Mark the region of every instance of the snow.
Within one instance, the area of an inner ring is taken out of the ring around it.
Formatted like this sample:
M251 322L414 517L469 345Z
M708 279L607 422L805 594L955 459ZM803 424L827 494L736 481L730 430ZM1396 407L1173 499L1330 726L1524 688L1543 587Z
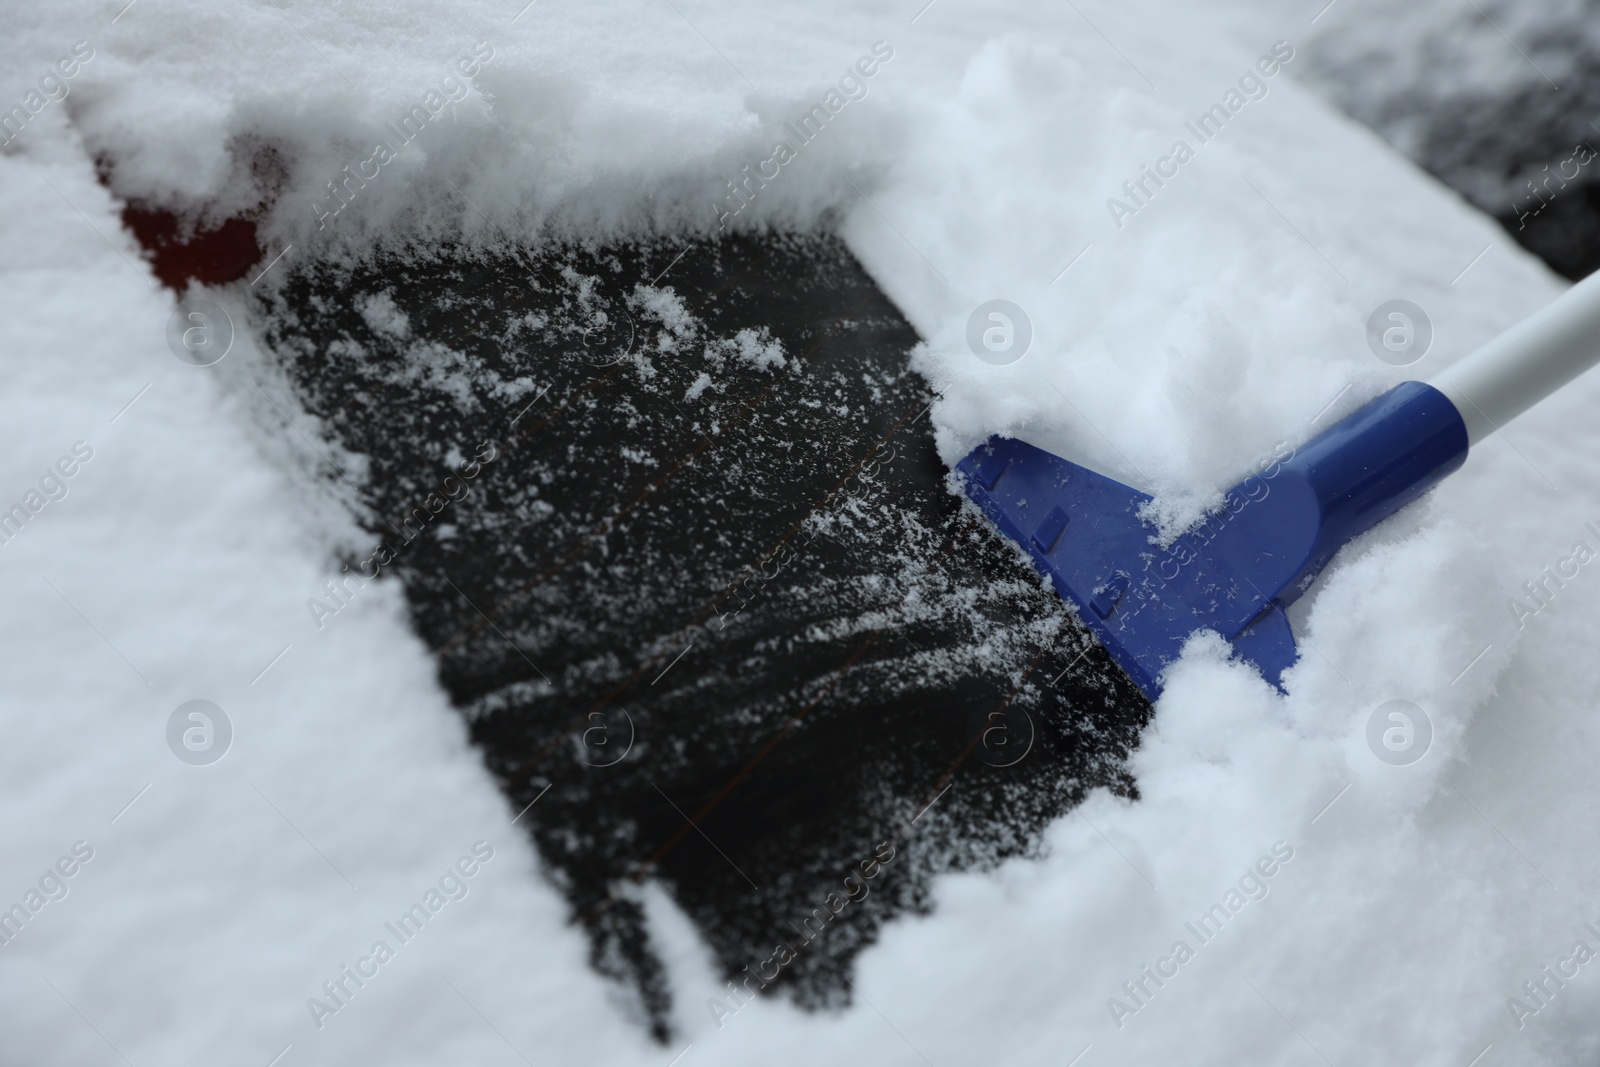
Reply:
M1197 515L1278 441L1296 441L1407 375L1366 351L1366 314L1394 296L1426 308L1437 339L1411 374L1430 374L1561 292L1562 285L1484 218L1294 81L1332 12L1157 3L812 7L680 3L387 5L384 9L146 2L61 4L18 14L6 39L0 99L20 101L80 39L95 55L0 153L0 330L8 367L0 407L0 500L19 500L80 439L95 457L0 553L7 744L0 751L0 902L18 901L80 839L95 857L0 950L7 1058L19 1063L283 1062L664 1063L673 1056L620 1018L522 833L476 759L390 584L378 583L320 631L304 611L357 535L338 502L306 498L292 453L307 446L260 398L282 397L242 321L233 353L213 369L180 364L165 348L172 297L154 286L93 167L108 159L116 193L226 215L276 195L262 231L268 252L387 240L715 230L725 187L882 40L894 56L729 226L816 225L832 220L926 339L917 364L947 394L933 413L947 460L991 432L1011 432L1157 492L1169 524ZM1282 698L1201 636L1176 669L1135 763L1140 802L1099 794L1053 829L1048 855L942 881L934 916L900 921L861 960L855 1008L821 1016L762 999L717 1024L704 1005L719 990L692 928L660 893L644 890L678 989L684 1063L888 1063L1318 1062L1468 1063L1570 1063L1595 1054L1600 984L1586 966L1538 1006L1522 985L1600 938L1597 792L1599 594L1586 570L1521 629L1507 602L1600 522L1592 376L1485 443L1430 500L1351 546L1299 612L1305 655ZM305 1003L480 840L495 859L320 1030ZM1297 55L1121 227L1106 205L1281 40ZM493 59L320 231L312 205L430 90L444 97L481 40ZM171 709L194 697L217 701L234 724L233 749L207 768L174 761L162 734ZM1373 707L1411 699L1431 717L1433 748L1411 767L1380 763L1364 741ZM996 367L966 349L967 316L994 297L1024 308L1035 336L1021 361ZM1206 944L1185 931L1281 841L1294 857ZM1183 940L1194 955L1141 1006L1123 988ZM404 336L404 317L375 303L367 314ZM1441 2L1402 16L1415 35ZM781 361L753 336L742 357Z

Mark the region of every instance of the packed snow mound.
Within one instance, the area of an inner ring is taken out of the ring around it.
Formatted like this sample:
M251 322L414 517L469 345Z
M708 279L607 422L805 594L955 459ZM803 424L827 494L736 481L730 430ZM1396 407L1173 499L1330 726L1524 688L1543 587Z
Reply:
M909 95L890 31L904 41L908 27L840 11L819 19L799 9L698 11L645 2L594 7L529 4L519 12L499 3L468 1L443 14L426 3L335 10L318 4L180 3L152 17L134 7L109 26L82 4L83 18L36 19L14 44L21 73L42 70L79 37L93 54L60 106L121 196L210 221L264 211L267 237L277 245L322 240L357 247L383 237L431 240L466 232L485 240L528 240L554 233L591 240L614 232L678 232L774 222L807 225L856 197L841 173L863 180L894 150L899 106L884 99Z
M836 224L925 338L917 364L947 395L935 413L948 460L992 432L1011 432L1158 492L1170 525L1196 516L1278 440L1297 441L1404 376L1429 376L1562 289L1491 222L1295 84L1315 10L1255 25L1231 9L1135 3L794 7L671 3L387 5L96 3L20 10L0 47L3 100L24 110L0 153L7 387L0 402L0 486L17 502L81 439L95 458L0 551L8 730L0 771L12 818L0 832L0 890L19 902L82 839L95 857L3 947L7 1046L19 1061L496 1062L538 1052L569 1063L664 1063L663 1051L623 1025L450 710L396 597L375 596L318 640L299 640L305 602L332 574L333 519L299 500L247 417L271 363L242 332L222 375L177 363L164 342L172 298L153 286L107 192L219 217L260 207L270 256L305 242L532 241L546 235ZM1484 445L1428 502L1352 546L1302 612L1303 659L1282 697L1201 636L1174 672L1138 762L1140 803L1100 793L1055 828L1050 856L943 882L935 916L896 924L862 960L857 1008L819 1017L759 999L725 1020L694 1007L720 993L690 928L657 893L643 895L673 960L693 1062L1302 1062L1471 1062L1571 1063L1595 1053L1598 856L1570 844L1600 835L1593 764L1600 608L1575 544L1597 549L1600 382L1584 379ZM497 851L462 902L319 1029L305 1005L479 839ZM198 770L174 762L160 734L173 708L200 695L227 706L241 739L232 763ZM1368 313L1396 296L1421 304L1435 327L1429 355L1403 371L1374 360L1363 339ZM996 297L1024 309L1034 334L1028 354L1004 367L977 358L966 340L972 312ZM1388 700L1410 700L1431 723L1431 749L1409 767L1383 761L1368 726ZM780 161L781 130L821 106L827 123ZM428 117L386 163L374 149L417 106ZM1282 43L1295 53L1269 78L1257 63ZM59 64L83 40L94 52L69 79Z

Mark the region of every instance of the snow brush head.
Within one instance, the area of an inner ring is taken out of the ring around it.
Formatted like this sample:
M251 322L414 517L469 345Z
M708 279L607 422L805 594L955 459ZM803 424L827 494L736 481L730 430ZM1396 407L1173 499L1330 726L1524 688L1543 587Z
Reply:
M1299 654L1284 609L1301 595L1342 546L1426 492L1465 461L1468 447L1600 360L1600 279L1599 273L1441 375L1433 385L1412 381L1400 384L1296 449L1290 457L1228 490L1224 507L1162 549L1153 527L1138 516L1149 495L1013 438L991 438L955 466L967 496L1010 538L1024 549L1127 674L1152 701L1161 695L1163 673L1196 630L1215 630L1277 687Z
M1020 544L1139 688L1154 701L1161 693L1161 674L1195 630L1214 630L1232 643L1235 651L1277 685L1298 654L1285 612L1344 543L1401 509L1463 463L1468 449L1467 429L1452 402L1434 386L1407 381L1296 449L1293 455L1228 490L1224 507L1162 549L1155 543L1156 529L1138 516L1149 495L1015 439L993 438L956 465L968 496L1008 537Z

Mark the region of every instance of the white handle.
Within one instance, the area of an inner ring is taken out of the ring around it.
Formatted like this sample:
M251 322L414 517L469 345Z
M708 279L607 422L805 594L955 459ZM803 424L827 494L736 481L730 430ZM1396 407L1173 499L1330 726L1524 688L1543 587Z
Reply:
M1487 436L1600 361L1600 272L1594 273L1542 309L1441 373L1430 384L1445 394L1458 409L1466 425L1470 446Z

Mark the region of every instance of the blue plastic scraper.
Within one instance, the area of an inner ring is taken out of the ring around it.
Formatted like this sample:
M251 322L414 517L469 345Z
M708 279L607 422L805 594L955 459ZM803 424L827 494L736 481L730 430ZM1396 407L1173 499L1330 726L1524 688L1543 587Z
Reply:
M1155 544L1155 529L1138 516L1149 495L1018 440L996 436L970 453L955 467L967 494L1004 534L1022 546L1132 680L1153 701L1161 694L1164 671L1193 632L1214 630L1276 686L1299 655L1284 609L1298 598L1344 544L1402 509L1464 463L1469 447L1600 361L1600 273L1595 273L1531 317L1439 375L1432 384L1405 381L1228 491L1225 506L1163 548Z

